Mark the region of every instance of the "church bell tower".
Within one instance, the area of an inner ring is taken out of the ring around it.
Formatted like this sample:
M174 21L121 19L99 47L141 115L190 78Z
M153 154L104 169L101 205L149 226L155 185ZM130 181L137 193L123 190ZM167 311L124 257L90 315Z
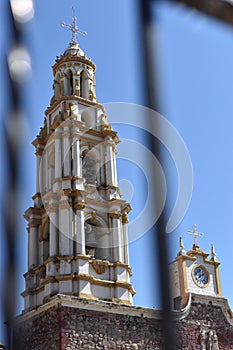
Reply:
M95 89L95 65L82 50L76 40L76 33L87 34L80 31L76 25L76 19L73 13L72 25L62 24L72 30L72 40L66 50L57 59L52 68L54 77L53 92L49 107L45 111L44 124L34 141L37 168L36 193L33 197L34 205L25 211L25 217L28 222L28 270L25 274L26 289L22 294L25 302L24 312L34 309L43 304L56 294L62 294L97 300L113 301L119 303L132 305L132 297L135 292L130 282L131 271L129 266L127 232L128 213L131 209L129 204L121 198L117 180L116 163L116 148L119 141L117 134L108 123L104 107L97 101Z

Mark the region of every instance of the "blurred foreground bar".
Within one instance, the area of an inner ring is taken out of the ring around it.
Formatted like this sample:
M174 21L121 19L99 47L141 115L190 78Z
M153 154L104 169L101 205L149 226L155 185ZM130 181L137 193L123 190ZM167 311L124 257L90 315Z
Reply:
M140 39L141 45L141 62L143 62L142 73L142 81L143 91L145 91L144 100L146 106L151 109L147 111L150 122L151 120L150 130L154 130L153 115L150 111L159 111L158 90L158 83L156 79L157 75L156 73L157 67L158 49L153 39L157 35L156 18L152 10L152 5L156 5L156 2L151 0L140 0L140 29L141 35ZM153 228L154 234L154 240L153 242L155 254L152 263L155 266L159 266L159 280L160 300L162 304L162 320L163 342L163 350L171 350L175 349L175 325L171 308L171 297L168 264L169 263L168 256L169 247L168 244L168 236L166 233L166 225L167 219L166 206L159 217L158 212L157 214L158 219ZM152 134L148 134L147 138L149 142L151 151L158 159L163 169L164 162L161 142L160 144ZM156 197L153 210L156 213L160 199ZM160 126L159 124L155 127L159 133Z
M5 49L5 59L3 62L3 68L6 72L5 83L5 92L8 96L9 101L4 107L2 112L3 118L3 122L2 127L4 131L4 150L6 154L6 164L4 168L7 178L3 198L2 209L3 225L4 227L2 237L4 244L4 254L5 262L3 286L3 294L0 302L0 306L3 311L3 317L8 327L5 328L4 340L8 350L12 349L11 343L12 335L12 321L16 314L17 272L17 268L19 264L18 243L18 231L19 227L18 223L20 202L19 193L19 185L20 179L19 168L20 150L22 135L20 132L22 130L22 116L25 111L23 105L23 101L22 94L25 87L24 82L28 79L28 75L30 64L30 57L24 43L24 23L32 19L33 13L33 1L8 0L4 5L4 14L6 17L7 29L9 38L4 45ZM0 344L0 349L6 348Z
M196 9L205 14L213 17L222 21L223 21L228 24L233 25L233 0L170 0L170 1L182 3L194 9Z

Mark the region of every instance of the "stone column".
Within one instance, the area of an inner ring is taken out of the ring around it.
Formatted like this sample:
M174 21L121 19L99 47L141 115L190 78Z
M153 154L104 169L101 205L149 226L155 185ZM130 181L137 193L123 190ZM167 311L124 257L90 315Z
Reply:
M81 177L81 169L80 150L80 144L79 135L78 130L79 132L78 126L74 125L72 129L72 151L73 167L73 171L72 175L76 177Z
M112 240L113 252L113 256L114 262L123 262L122 239L122 232L121 217L121 213L111 213L109 214L112 219L112 230L111 228L112 234Z
M118 186L117 177L116 161L116 153L117 155L116 145L114 144L111 146L113 147L112 150L112 163L113 179L113 184L116 188Z
M38 240L39 242L38 235L38 223L34 220L32 219L31 223L30 221L29 232L29 249L28 266L29 270L33 265L36 266L38 265Z
M52 186L52 178L53 174L52 173L52 169L51 164L49 164L48 175L48 190L51 190Z
M62 155L61 148L61 130L60 128L56 128L54 137L55 139L55 179L61 178L62 176L62 172L61 155Z
M74 231L75 249L75 253L78 254L85 254L85 231L84 222L85 224L84 215L84 209L86 205L83 203L75 203L74 207L75 213L75 227Z
M58 255L59 248L58 239L58 229L57 212L57 208L54 204L52 207L51 205L49 209L50 225L50 231L49 250L49 256L52 257Z
M105 143L106 151L106 156L105 160L106 164L106 184L109 185L113 185L114 183L114 173L113 156L113 150L112 146L113 142L111 139L107 139Z
M123 262L128 265L129 265L128 245L128 217L127 213L126 213L122 215L122 221L123 239L123 253L124 251L123 257L124 255L124 260Z
M65 256L68 255L72 255L73 251L72 246L72 210L70 206L69 191L58 191L59 195L60 193L61 198L59 202L59 255Z
M45 178L46 180L45 166L46 168L46 152L47 151L43 150L43 153L41 157L40 164L39 182L40 184L40 193L43 194L45 193L46 182Z
M71 158L70 141L70 137L69 126L67 123L64 127L63 138L63 177L66 177L71 176Z
M45 147L45 149L43 153L43 188L45 194L48 190L48 151Z
M35 155L36 153L36 193L40 193L42 190L42 150L39 148L37 148Z
M100 147L100 177L101 185L105 185L107 181L106 177L105 166L104 166L106 161L105 160L105 148L104 144L101 143L99 147Z

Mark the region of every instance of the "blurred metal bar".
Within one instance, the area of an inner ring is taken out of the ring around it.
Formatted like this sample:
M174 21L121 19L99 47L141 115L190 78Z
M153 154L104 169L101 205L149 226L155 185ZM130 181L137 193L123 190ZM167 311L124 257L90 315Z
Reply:
M174 325L171 308L170 287L168 265L168 241L166 231L165 231L167 215L165 209L153 228L154 232L156 238L154 242L155 260L157 260L153 263L159 265L160 294L162 305L162 313L163 349L170 350L175 349ZM142 59L144 70L142 68L142 83L144 79L145 102L147 106L154 111L158 111L158 104L157 95L158 87L156 83L156 48L154 45L156 34L156 18L152 17L151 5L153 1L149 0L140 0L140 9L141 31ZM151 150L158 159L163 169L163 159L161 145L151 134L148 136ZM156 201L154 210L156 211ZM154 117L151 115L150 120Z
M3 289L3 300L1 301L2 305L4 318L8 326L5 336L7 344L7 349L11 350L11 323L16 313L16 291L17 293L16 282L17 254L17 237L19 200L18 199L18 174L19 156L20 134L18 129L19 125L21 108L20 103L20 94L21 84L13 80L10 73L9 60L6 53L3 69L7 72L6 81L6 85L7 93L9 94L10 106L7 110L1 112L7 117L3 119L3 125L5 137L5 146L7 163L5 168L7 177L6 186L4 194L2 214L3 214L4 229L3 233L5 244L5 264L6 268L4 272ZM14 47L19 47L22 39L21 26L15 22L9 0L5 5L6 12L5 14L8 20L8 30L10 34L10 38ZM10 48L6 47L7 54L9 54Z
M233 1L231 0L179 0L170 0L170 1L183 3L184 4L189 7L196 9L205 14L215 18L219 20L223 21L228 24L233 25Z

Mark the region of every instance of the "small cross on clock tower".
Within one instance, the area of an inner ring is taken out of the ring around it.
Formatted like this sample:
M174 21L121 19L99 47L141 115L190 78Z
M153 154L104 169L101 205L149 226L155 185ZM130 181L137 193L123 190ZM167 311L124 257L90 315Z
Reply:
M193 227L193 230L192 231L190 230L187 231L187 233L193 235L194 239L193 249L198 249L199 247L197 243L197 239L198 235L200 237L204 236L202 235L204 234L197 231L197 228L196 223Z

